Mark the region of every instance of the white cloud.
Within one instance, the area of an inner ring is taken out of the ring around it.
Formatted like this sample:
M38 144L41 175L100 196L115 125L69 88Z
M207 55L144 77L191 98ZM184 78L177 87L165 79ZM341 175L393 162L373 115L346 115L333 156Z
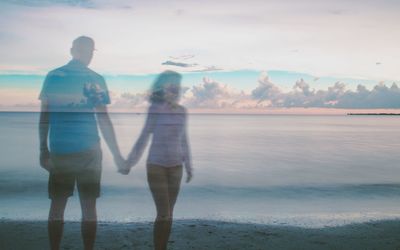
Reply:
M244 93L235 90L227 85L206 77L203 78L203 83L196 85L189 89L183 97L183 104L191 108L228 108L237 107L240 105L240 101L245 97Z
M201 83L196 84L190 87L182 87L181 96L182 94L181 103L190 109L217 109L222 110L226 109L237 110L273 108L328 108L351 109L400 109L400 89L395 82L387 84L380 82L370 89L363 85L359 84L356 89L348 89L348 85L342 82L338 82L334 83L326 89L321 89L317 90L311 87L310 84L302 79L297 80L294 84L291 90L285 91L272 81L266 73L262 73L258 80L258 85L252 91L248 92L238 89L233 88L227 83L223 83L210 78L204 77ZM16 87L9 87L0 92L1 105L4 107L17 107L21 108L28 107L39 107L38 94L38 89L20 89ZM114 92L111 87L110 94L112 103L110 108L115 109L129 110L134 109L143 110L148 107L148 92Z
M377 85L371 90L367 90L364 86L360 85L358 86L356 91L346 91L338 98L338 102L334 107L343 108L400 108L400 89L396 83L392 83L391 88L381 83Z
M298 80L294 85L292 91L287 92L283 92L275 85L268 80L268 77L264 76L259 82L259 86L252 92L252 97L260 102L267 102L269 107L283 107L287 108L294 107L298 107L329 108L360 109L387 109L400 108L400 90L395 82L389 87L381 83L375 86L372 90L368 90L365 86L359 84L355 91L346 89L346 84L341 82L337 82L326 90L317 90L311 89L309 84L302 79Z
M136 94L128 93L123 93L119 95L115 94L111 95L112 104L110 108L119 109L142 108L146 108L148 105L147 101L148 99L148 93L134 93Z
M280 96L283 94L277 85L276 85L270 81L268 76L266 73L262 73L258 81L259 85L252 91L251 95L253 99L258 101L256 106L273 106L275 102L276 103L279 103L282 97Z
M189 68L194 67L199 65L195 63L188 63L176 61L166 60L168 61L163 62L162 65L169 65L178 67Z
M266 73L262 73L258 81L258 86L249 93L235 89L226 84L204 77L202 83L189 87L183 88L181 103L191 109L245 109L280 108L329 108L352 109L393 109L400 108L400 89L395 82L389 87L383 83L379 83L370 90L359 84L356 90L346 89L346 84L341 82L337 82L325 90L316 90L310 87L308 83L302 79L295 82L292 90L285 92L276 84L271 81ZM139 93L135 94L126 93L115 97L114 107L123 108L143 108L148 106L147 97L147 93Z

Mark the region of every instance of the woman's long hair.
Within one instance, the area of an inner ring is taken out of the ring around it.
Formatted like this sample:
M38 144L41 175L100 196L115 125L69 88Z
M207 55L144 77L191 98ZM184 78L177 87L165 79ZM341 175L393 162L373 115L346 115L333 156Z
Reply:
M165 98L165 84L172 84L177 86L174 86L180 90L180 87L182 76L178 73L174 71L168 70L161 73L154 82L152 86L149 98L150 103L162 103L166 101Z

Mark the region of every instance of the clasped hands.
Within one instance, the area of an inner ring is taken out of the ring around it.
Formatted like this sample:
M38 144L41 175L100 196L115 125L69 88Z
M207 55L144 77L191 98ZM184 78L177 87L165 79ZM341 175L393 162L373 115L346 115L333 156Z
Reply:
M114 156L114 160L116 165L118 169L118 172L124 175L128 175L130 171L130 170L134 164L132 164L127 160L126 160L120 155L119 155L115 157Z

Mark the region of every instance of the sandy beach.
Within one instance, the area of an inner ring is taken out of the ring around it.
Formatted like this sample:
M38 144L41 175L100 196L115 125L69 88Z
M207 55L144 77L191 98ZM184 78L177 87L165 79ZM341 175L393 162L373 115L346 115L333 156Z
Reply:
M339 227L333 227L317 229L312 229L284 226L274 226L225 222L200 220L178 220L174 224L169 244L169 249L255 249L353 249L400 249L400 221L384 221L355 224ZM96 249L152 249L152 223L107 223L103 222L99 224ZM0 224L0 249L6 250L29 249L48 249L47 240L46 222L30 221L12 221L2 220ZM62 249L83 249L80 237L80 224L76 222L67 222L65 226L64 238L62 244Z

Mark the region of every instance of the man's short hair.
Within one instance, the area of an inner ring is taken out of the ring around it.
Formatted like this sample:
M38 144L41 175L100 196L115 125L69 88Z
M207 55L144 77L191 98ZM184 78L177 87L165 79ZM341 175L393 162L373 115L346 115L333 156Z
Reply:
M85 36L79 36L79 37L74 40L73 39L72 45L72 49L83 50L94 50L94 41L92 38Z

